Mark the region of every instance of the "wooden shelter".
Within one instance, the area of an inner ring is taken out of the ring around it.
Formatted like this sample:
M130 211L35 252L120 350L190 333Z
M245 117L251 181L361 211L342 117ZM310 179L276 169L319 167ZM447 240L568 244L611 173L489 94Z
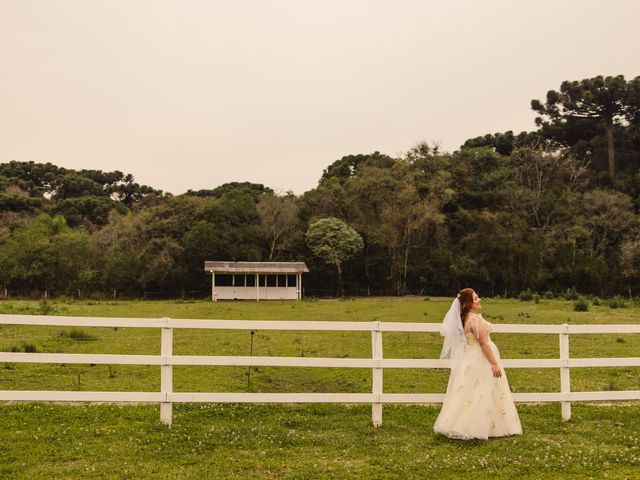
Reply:
M219 299L240 300L300 300L302 296L302 273L310 272L304 262L242 262L220 261L205 261L204 270L212 273L212 282L211 297L213 302Z

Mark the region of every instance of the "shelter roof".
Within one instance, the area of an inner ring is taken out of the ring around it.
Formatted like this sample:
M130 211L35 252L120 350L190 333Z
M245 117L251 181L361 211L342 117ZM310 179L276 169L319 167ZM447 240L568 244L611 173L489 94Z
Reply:
M304 262L244 262L222 261L205 261L204 270L219 273L303 273L310 272Z

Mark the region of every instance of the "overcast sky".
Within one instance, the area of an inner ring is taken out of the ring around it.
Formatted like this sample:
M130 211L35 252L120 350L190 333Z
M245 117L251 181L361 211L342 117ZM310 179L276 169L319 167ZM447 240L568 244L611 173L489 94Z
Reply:
M438 1L420 0L289 0L219 1L211 0L0 0L0 162L33 160L76 169L120 170L134 175L137 181L178 195L189 189L213 188L228 181L250 181L299 194L316 186L324 167L345 155L377 151L398 156L420 140L439 142L444 150L455 151L466 139L491 132L534 130L535 113L529 109L531 98L544 99L547 90L559 88L561 81L622 74L629 79L640 74L640 3L635 0Z

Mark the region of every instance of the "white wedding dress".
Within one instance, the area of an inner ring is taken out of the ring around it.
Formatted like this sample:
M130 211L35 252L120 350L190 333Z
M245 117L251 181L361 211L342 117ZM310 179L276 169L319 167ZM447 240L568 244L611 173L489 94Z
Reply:
M496 437L522 434L522 428L504 370L499 378L493 377L491 365L483 353L474 332L466 332L464 344L452 368L442 409L434 425L434 431L451 438L466 439L486 439L490 437ZM495 344L489 339L489 344L497 361L501 362L499 352ZM488 334L492 332L491 324L478 315L476 321L484 322Z

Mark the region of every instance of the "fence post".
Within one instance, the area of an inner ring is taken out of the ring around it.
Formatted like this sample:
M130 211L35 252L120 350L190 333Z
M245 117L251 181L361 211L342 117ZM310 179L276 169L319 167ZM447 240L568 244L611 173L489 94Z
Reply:
M569 328L568 324L562 324L564 331L560 335L560 358L562 365L560 370L561 392L563 394L570 394L570 369L568 365L569 357ZM570 401L561 401L561 409L562 419L568 422L571 418L571 405Z
M383 391L383 369L379 366L373 368L372 388L372 392L375 398L372 404L372 419L374 427L382 426L382 402L380 401L380 397ZM372 330L372 357L378 366L383 358L382 332L380 329L380 321L375 322L374 330Z
M169 318L164 318L165 323L161 330L161 355L162 359L161 372L161 392L164 400L160 405L160 422L166 425L171 425L172 421L172 402L169 401L168 396L172 393L173 387L173 383L172 364L169 363L169 357L172 356L173 330L169 325Z

